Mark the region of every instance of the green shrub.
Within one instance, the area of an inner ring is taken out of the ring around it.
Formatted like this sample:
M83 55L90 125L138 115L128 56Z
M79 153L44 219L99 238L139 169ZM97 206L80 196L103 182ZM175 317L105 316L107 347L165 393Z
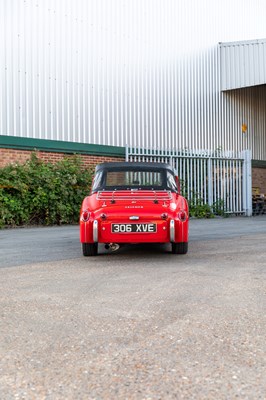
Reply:
M213 212L215 215L219 216L223 216L223 217L227 216L226 212L225 204L224 200L220 199L215 202L214 202L212 206Z
M197 218L214 218L214 216L220 216L227 217L226 210L224 199L219 199L210 206L208 203L204 203L204 199L200 195L200 194L190 190L190 196L188 195L186 182L181 180L181 193L185 196L183 197L189 198L188 202L189 206L189 216Z
M47 163L40 160L34 152L30 160L24 164L12 164L0 169L0 227L7 226L16 226L30 224L39 224L48 225L55 224L74 223L78 222L80 205L83 199L89 192L92 176L92 171L82 168L82 163L80 157L76 156L72 157L67 157L55 164Z
M203 199L196 195L193 195L192 199L188 201L189 205L189 213L191 217L202 218L212 218L215 216L214 215L211 208L208 204L204 204Z

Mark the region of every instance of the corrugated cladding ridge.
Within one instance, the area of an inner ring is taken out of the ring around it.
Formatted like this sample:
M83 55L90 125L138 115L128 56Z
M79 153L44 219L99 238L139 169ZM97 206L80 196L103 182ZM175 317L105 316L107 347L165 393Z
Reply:
M166 0L14 0L0 2L0 134L4 135L84 143L123 146L127 144L143 148L196 149L253 150L253 159L266 159L266 93L265 86L222 93L220 85L220 49L217 42L256 37L266 37L266 25L263 17L266 13L266 4L258 0L248 0L231 2L227 0L221 2L190 0L182 1ZM242 124L248 125L247 133L243 135L241 129ZM256 11L258 3L263 10ZM249 24L245 24L245 18L249 18ZM256 17L250 19L252 12Z
M247 41L228 43L220 43L221 76L221 90L228 90L266 84L266 39Z

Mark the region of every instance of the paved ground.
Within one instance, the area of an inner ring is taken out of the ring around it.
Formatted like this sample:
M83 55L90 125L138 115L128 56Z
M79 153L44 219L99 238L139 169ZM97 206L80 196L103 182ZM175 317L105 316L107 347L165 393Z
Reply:
M4 230L0 230L0 268L14 266L51 261L56 261L80 258L81 254L79 240L79 226L63 226L61 227L53 227L23 228ZM266 234L266 215L249 218L242 218L244 217L221 219L217 218L209 220L190 220L190 242L201 240L211 240L237 238L246 235ZM170 251L170 246L160 246L158 251ZM100 248L100 254L105 255L109 255L102 245ZM129 247L119 250L119 253L127 253L131 251ZM145 246L153 253L155 246Z
M168 246L126 247L111 255L102 249L99 257L81 258L77 227L0 230L0 351L0 399L266 399L266 283L266 216L253 218L238 218L191 221L189 254L182 256L172 255Z

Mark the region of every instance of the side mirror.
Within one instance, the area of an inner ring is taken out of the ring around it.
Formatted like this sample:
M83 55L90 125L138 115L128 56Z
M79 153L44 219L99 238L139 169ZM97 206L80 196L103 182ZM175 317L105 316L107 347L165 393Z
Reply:
M178 190L178 193L180 193L180 181L178 176L175 176L176 185Z

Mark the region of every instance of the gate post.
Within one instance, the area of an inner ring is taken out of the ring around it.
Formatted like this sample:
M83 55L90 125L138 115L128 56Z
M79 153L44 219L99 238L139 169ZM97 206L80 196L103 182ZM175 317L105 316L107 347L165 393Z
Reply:
M213 181L212 164L212 159L210 158L208 158L207 166L207 170L208 186L208 204L211 208L213 205Z
M243 161L244 159L243 166L243 207L246 216L252 216L252 178L251 157L251 151L249 150L244 150L242 154L243 154Z

